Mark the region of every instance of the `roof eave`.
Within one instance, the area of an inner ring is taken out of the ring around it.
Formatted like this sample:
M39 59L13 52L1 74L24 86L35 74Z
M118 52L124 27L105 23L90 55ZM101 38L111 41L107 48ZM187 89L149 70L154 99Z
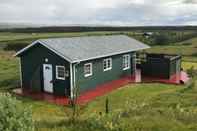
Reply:
M74 63L71 59L67 58L60 53L55 50L52 48L48 46L41 41L39 40L34 41L32 44L31 44L22 49L15 54L14 57L17 57L18 56L33 46L38 43L42 45L53 52L67 61L71 63Z
M40 41L37 40L35 41L31 44L20 50L13 55L15 57L19 56L21 54L28 49L33 46Z
M133 52L141 50L149 49L151 47L147 45L146 46L148 47L141 48L134 50L122 51L122 52L107 54L109 55L101 55L96 57L92 57L85 59L78 60L72 61L72 63L76 63L86 61L100 58L107 57L115 55L124 54L124 53Z

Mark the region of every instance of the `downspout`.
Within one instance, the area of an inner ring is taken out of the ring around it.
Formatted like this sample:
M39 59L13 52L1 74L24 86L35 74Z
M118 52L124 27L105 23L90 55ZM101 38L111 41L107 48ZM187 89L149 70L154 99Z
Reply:
M70 97L73 98L73 74L72 67L72 63L70 63Z
M71 80L71 98L73 98L74 97L73 90L74 88L76 88L76 66L81 63L80 62L77 62L77 63L73 64L73 67L72 67L72 64L70 64L70 69L71 69L71 78L72 80ZM72 70L72 68L74 69ZM72 73L74 73L72 74ZM73 75L73 76L72 76Z

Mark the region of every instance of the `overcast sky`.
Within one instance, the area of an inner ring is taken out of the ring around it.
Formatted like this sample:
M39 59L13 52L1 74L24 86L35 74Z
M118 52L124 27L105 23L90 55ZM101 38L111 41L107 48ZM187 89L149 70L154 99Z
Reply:
M197 25L197 0L0 0L0 22L6 23L7 22L14 22L40 24L49 24L53 25L72 24L81 24L104 25L128 25L132 26L155 25Z

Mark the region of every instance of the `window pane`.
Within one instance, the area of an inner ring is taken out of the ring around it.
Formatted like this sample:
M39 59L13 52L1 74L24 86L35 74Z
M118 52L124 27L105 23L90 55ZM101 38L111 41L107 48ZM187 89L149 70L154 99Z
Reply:
M57 77L56 75L57 79L65 79L65 69L62 65L62 68L61 66L57 66L56 69L57 69L56 73L57 71Z
M123 58L123 69L128 69L130 66L130 56L128 55L124 55Z
M107 69L107 63L106 58L103 62L103 68L106 69Z
M111 66L110 59L108 59L108 63L107 64L108 66L106 67L110 68Z
M85 64L84 67L84 75L87 76L92 74L92 65L90 64Z
M108 59L104 59L103 62L103 67L104 71L110 70L112 67L112 59L110 58L106 58Z

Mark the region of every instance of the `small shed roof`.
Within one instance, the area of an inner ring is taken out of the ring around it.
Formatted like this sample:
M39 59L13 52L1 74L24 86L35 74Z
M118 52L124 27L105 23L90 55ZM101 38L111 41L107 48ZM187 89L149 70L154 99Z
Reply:
M39 43L46 47L50 49L67 60L72 63L88 60L94 59L102 57L105 57L118 54L136 51L149 48L150 47L134 39L124 35L112 35L110 36L92 36L80 37L62 38L42 39L39 40L35 42L23 49L16 53L16 56L20 54L32 46L38 43Z

